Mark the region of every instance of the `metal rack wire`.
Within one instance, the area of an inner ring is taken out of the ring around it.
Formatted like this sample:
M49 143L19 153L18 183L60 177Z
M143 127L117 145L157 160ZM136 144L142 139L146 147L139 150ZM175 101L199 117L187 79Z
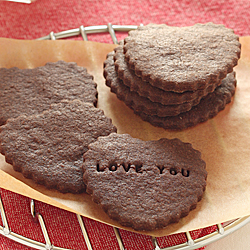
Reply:
M250 216L246 216L223 224L217 224L217 230L207 235L196 239L192 239L190 232L186 232L186 242L181 244L165 248L160 248L156 237L151 237L152 242L155 250L193 250L204 246L216 241L232 233L250 222ZM32 216L36 217L41 228L44 237L45 243L30 239L17 233L12 231L8 224L7 216L5 212L4 205L0 195L0 213L3 225L2 227L0 224L0 234L8 238L31 248L43 250L69 250L58 246L52 245L42 214L35 211L35 200L31 199L30 202L30 211ZM78 28L57 33L51 32L46 36L42 37L36 40L53 40L72 37L81 36L84 41L88 41L88 34L109 33L114 44L119 44L116 36L116 32L126 32L135 29L139 26L131 25L114 25L110 24L104 25L83 27L83 25ZM83 220L80 214L76 214L76 216L88 250L92 250L93 249ZM119 246L120 250L125 250L125 248L118 228L113 227L114 232Z
M83 41L88 41L88 37L87 36L88 34L109 33L111 37L114 44L118 44L118 41L116 36L116 32L128 32L128 31L137 29L138 26L134 25L112 25L113 24L109 23L106 25L91 26L85 27L82 25L78 28L60 32L56 33L52 31L46 36L36 39L39 40L53 40L78 36L82 36Z
M59 246L52 245L42 214L36 212L35 207L35 200L31 199L30 202L30 211L32 216L37 218L42 231L44 237L45 243L30 239L15 232L11 231L10 226L9 228L7 217L4 209L4 205L0 195L0 213L3 224L3 226L0 226L0 234L8 238L26 246L36 249L43 250L70 250ZM217 230L212 233L200 238L196 239L192 239L190 232L185 232L187 241L181 244L165 248L160 248L157 241L157 237L151 237L154 246L154 250L191 250L199 248L209 244L226 236L237 230L243 226L250 222L250 216L240 218L233 221L227 223L227 225L217 224ZM80 214L76 214L76 216L86 244L88 250L92 250L93 249L83 220ZM125 250L125 248L118 228L113 227L114 232L119 246L120 250Z

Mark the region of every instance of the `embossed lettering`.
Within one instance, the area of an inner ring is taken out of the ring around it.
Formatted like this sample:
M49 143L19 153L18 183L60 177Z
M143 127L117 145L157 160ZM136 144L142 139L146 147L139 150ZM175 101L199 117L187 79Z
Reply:
M170 168L170 174L175 175L177 174L177 172L175 168Z
M182 169L182 175L185 177L189 177L189 170L185 169Z

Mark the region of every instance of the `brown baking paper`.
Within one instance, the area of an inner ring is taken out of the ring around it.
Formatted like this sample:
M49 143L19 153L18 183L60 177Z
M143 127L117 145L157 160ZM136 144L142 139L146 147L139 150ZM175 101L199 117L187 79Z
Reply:
M105 114L112 119L113 123L118 129L118 133L128 133L134 137L149 140L163 138L178 138L185 142L189 142L202 153L202 158L206 161L208 174L207 187L202 200L195 209L178 223L170 225L164 229L145 233L154 236L164 236L169 234L197 229L245 216L250 215L250 93L250 80L248 76L250 72L250 37L242 37L240 40L242 44L242 55L236 70L238 85L235 96L229 105L213 119L184 131L174 132L155 127L143 121L137 116L106 87L102 74L104 61L108 52L112 51L115 45L90 42L62 40L58 41L27 41L7 39L0 39L0 67L8 67L31 68L43 65L47 62L52 62L60 60L77 62L78 65L86 67L93 76L98 85L98 107L104 110ZM91 197L86 194L77 195L67 194L62 194L56 191L50 190L36 184L31 180L26 179L19 173L13 171L12 166L4 162L4 156L0 155L0 186L3 188L82 215L110 225L122 228L118 223L111 220L102 210L99 206L92 202ZM130 228L124 229L134 231Z

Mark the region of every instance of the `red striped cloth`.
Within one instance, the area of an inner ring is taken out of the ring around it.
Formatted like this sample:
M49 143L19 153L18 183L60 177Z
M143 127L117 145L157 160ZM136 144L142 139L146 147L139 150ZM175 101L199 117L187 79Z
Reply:
M52 245L70 249L83 250L88 250L76 215L72 213L47 204L35 200L35 211L43 216L43 217ZM40 242L46 243L40 226L37 218L33 218L30 208L30 199L20 195L0 188L0 193L4 207L5 213L8 221L8 225L11 231ZM83 217L83 221L90 239L93 249L100 250L106 249L119 250L118 242L114 231L112 227L102 223ZM120 230L122 241L126 250L153 250L154 246L150 236L134 233L124 230ZM164 248L175 245L187 242L185 232L164 237L157 238L158 244L160 248ZM15 249L25 250L30 249L1 236L0 237L0 249L6 250ZM216 225L208 228L192 231L191 234L192 238L195 239L203 236L216 230ZM0 225L3 226L2 220Z
M243 36L250 35L249 13L250 5L249 0L213 0L209 1L181 0L177 1L167 0L149 0L145 1L127 0L121 2L113 0L102 1L98 0L38 0L29 5L19 3L0 1L0 37L23 39L33 39L48 35L51 31L58 32L79 27L82 25L87 26L97 25L110 23L127 25L132 24L165 23L169 25L183 26L192 25L198 22L204 23L208 22L223 23L226 27L234 29L236 34ZM75 249L87 249L76 215L41 202L35 202L36 210L43 215L52 245ZM39 223L32 216L30 212L30 199L0 188L0 193L3 201L9 225L12 231L41 242L45 242ZM113 228L107 225L89 219L83 218L93 249L119 249ZM141 249L150 250L154 248L150 237L126 231L120 230L121 235L124 245L127 250ZM158 238L158 243L161 248L186 242L186 235L182 233ZM29 249L0 235L0 250L18 249L22 250ZM88 40L111 43L110 35L105 34L89 35ZM215 230L215 226L191 232L193 239L203 236ZM118 40L123 38L127 34L119 34Z
M30 5L10 2L0 2L0 33L2 37L29 39L38 38L48 34L51 31L57 32L69 29L77 28L81 25L87 26L111 23L116 24L133 24L135 25L153 23L165 23L169 25L183 26L192 25L198 22L210 22L221 23L230 28L234 29L236 33L242 36L249 35L249 18L250 2L247 0L212 0L208 1L202 0L180 0L176 1L168 0L163 1L159 0L126 0L122 1L108 0L104 1L96 0L38 0ZM112 41L105 36L93 37L93 40L103 42Z

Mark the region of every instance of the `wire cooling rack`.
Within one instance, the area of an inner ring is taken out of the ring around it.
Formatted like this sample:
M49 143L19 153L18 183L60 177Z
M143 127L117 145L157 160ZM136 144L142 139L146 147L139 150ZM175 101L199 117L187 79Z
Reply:
M160 248L156 237L151 237L152 242L155 250L193 250L205 246L222 238L234 232L250 222L250 215L245 217L239 218L222 224L220 223L216 225L217 229L213 232L197 239L192 239L190 232L185 232L186 238L186 242L181 244L176 245L165 248ZM34 249L49 250L69 250L58 246L52 245L43 217L41 213L36 212L35 207L35 200L31 199L30 202L30 212L33 217L36 218L40 226L44 237L45 243L30 239L17 233L12 231L8 224L7 216L5 212L4 205L0 195L0 213L3 226L0 225L0 234L12 240ZM134 25L114 25L110 24L104 25L92 26L84 27L83 25L78 28L56 33L50 31L49 35L36 39L39 40L54 40L81 36L84 41L88 41L88 34L109 33L114 44L119 44L116 36L116 32L127 32L131 30L137 29L138 26ZM83 220L80 214L76 214L76 216L88 250L92 250L93 248ZM120 250L125 250L125 248L118 228L113 227L114 232L119 246Z

